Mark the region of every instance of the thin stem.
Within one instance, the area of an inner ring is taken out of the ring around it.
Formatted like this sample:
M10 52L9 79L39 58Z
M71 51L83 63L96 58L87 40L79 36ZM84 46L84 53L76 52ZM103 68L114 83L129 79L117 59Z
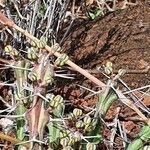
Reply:
M150 85L146 85L146 86L141 87L128 91L124 92L124 94L128 94L136 91L148 88L150 88Z

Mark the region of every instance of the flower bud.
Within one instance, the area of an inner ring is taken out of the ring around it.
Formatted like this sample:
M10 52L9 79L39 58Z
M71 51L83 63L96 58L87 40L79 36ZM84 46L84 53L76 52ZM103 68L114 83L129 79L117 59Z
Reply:
M72 134L70 130L66 130L67 135L70 136Z

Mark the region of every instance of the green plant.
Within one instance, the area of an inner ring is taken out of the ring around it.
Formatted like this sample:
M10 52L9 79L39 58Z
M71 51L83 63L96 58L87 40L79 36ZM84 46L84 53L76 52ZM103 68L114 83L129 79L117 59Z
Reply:
M92 17L90 18L94 20L95 18L101 15L102 11L100 9L96 9L92 12L89 12L89 16Z
M85 114L83 114L82 110L74 109L72 113L65 117L64 111L65 109L65 104L63 98L59 95L55 96L54 94L47 92L48 86L53 84L54 78L54 71L51 65L48 60L49 58L47 52L41 51L41 49L45 47L46 42L41 40L40 42L31 43L34 47L28 48L27 59L22 60L21 56L16 49L12 48L10 45L5 47L5 52L9 55L14 59L13 65L15 69L14 70L14 75L16 79L14 86L14 96L16 103L15 115L18 116L16 120L16 135L19 140L24 141L28 140L31 141L31 147L34 147L34 142L39 142L39 148L43 149L42 148L43 140L44 130L47 125L49 132L47 136L49 140L49 149L60 149L62 146L65 150L66 147L74 148L80 145L81 149L86 149L86 143L82 145L78 144L83 140L89 143L91 143L90 141L95 141L95 136L98 144L102 139L101 131L99 128L99 120L98 116L94 116L95 120ZM69 59L64 54L60 57L54 63L61 66ZM74 123L71 121L78 122L79 120L82 121L83 125L82 127L76 124L75 123L73 128L65 125L67 121ZM26 117L28 123L29 129L29 139L25 134L25 122L24 117ZM83 132L78 132L78 128L82 131ZM17 148L22 149L22 145ZM87 138L91 138L88 142ZM84 118L80 119L83 116L85 116ZM89 148L89 144L87 145ZM66 120L63 119L66 118Z
M136 149L134 150L139 150L143 149L143 148L145 144L150 142L150 126L146 125L144 125L141 130L136 139L133 140L135 141L133 141L128 145L127 150L131 150Z
M105 116L112 103L118 99L123 97L123 102L136 111L143 120L149 125L149 121L134 104L123 95L117 88L118 87L117 82L120 77L123 73L123 71L119 69L118 75L114 76L112 67L112 63L107 63L105 67L105 72L111 76L106 85L102 82L72 62L66 54L60 54L59 52L60 48L58 44L50 47L47 44L47 39L45 38L38 39L31 35L26 31L16 25L10 20L1 14L0 15L0 21L5 25L13 28L19 31L32 40L28 44L30 48L26 47L27 53L23 56L15 49L10 46L5 47L5 51L11 58L12 62L8 63L10 67L14 68L14 72L15 80L13 87L14 92L13 96L15 100L16 109L14 111L14 117L17 117L16 122L16 135L18 139L22 141L21 143L13 142L15 144L20 145L17 149L21 149L24 143L30 143L30 148L38 147L38 149L44 149L44 147L48 147L50 149L77 149L82 150L87 149L92 150L96 149L97 145L103 141L103 124L101 119L105 119ZM58 66L63 67L64 64L67 64L82 74L101 87L102 87L101 93L97 95L98 97L98 101L92 111L88 113L82 111L81 109L75 108L67 114L65 112L65 102L60 95L54 95L53 93L49 93L48 89L53 87L54 82L56 74L53 66ZM58 57L53 63L49 61L49 57L53 54ZM26 126L28 126L27 135L25 133ZM45 133L45 128L48 128L48 133ZM48 139L45 143L45 136ZM1 59L1 61L6 62Z
M114 0L96 0L90 1L86 0L82 2L83 8L85 9L83 9L87 17L91 18L93 20L97 18L99 16L104 15L109 12L115 12L113 11L124 9L128 7L128 5L135 6L133 5L137 5L137 1L133 2L129 2L128 0L123 0L122 2Z

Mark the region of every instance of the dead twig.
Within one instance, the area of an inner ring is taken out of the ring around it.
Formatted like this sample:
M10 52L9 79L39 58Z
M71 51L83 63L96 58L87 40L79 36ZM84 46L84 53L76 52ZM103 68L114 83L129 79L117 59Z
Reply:
M8 135L6 135L2 133L0 133L0 139L1 139L11 142L11 143L16 145L17 144L21 143L22 141L19 140ZM30 148L30 145L26 143L22 143L21 145L27 147L25 148Z

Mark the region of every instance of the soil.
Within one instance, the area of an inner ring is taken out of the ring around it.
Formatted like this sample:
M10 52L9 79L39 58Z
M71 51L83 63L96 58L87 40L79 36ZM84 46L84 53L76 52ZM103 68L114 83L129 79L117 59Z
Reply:
M125 69L130 70L128 74L124 75L123 79L129 86L134 88L150 84L150 72L148 68L145 72L141 72L150 64L150 3L145 1L140 3L134 7L130 7L126 9L117 11L109 14L99 19L92 21L84 21L86 20L77 21L72 28L70 33L64 43L63 47L66 53L71 57L73 61L79 65L84 68L91 69L96 69L96 67L100 66L108 60L114 63L114 69Z

